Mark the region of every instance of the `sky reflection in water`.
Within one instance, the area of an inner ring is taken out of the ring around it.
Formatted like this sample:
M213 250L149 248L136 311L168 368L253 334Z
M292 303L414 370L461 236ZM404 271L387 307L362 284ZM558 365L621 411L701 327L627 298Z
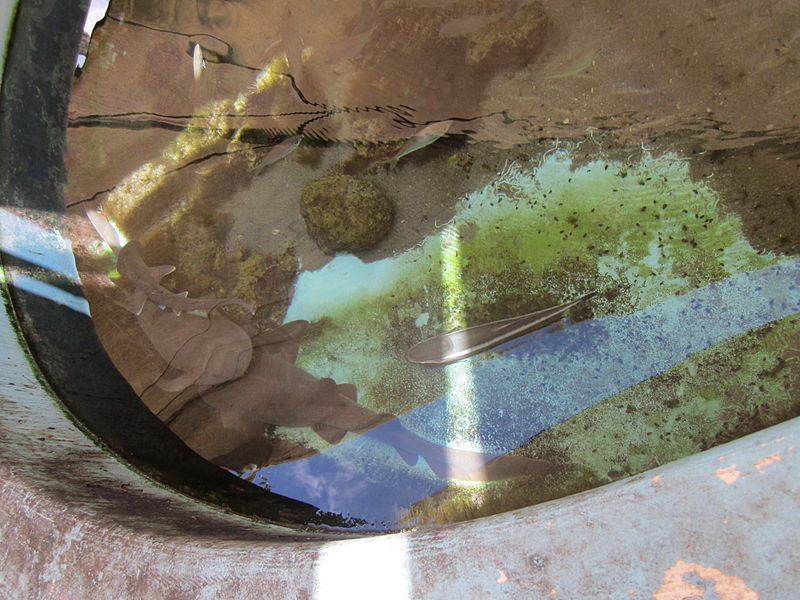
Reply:
M474 410L480 426L476 441L485 451L500 453L515 449L542 431L628 387L660 373L704 348L800 311L800 260L790 260L775 266L729 278L626 316L610 316L583 321L562 329L554 329L547 335L531 335L531 339L501 354L474 366ZM410 469L391 448L362 434L308 459L261 469L274 492L313 503L321 509L361 518L371 523L391 526L407 507L443 488L446 482L434 476L422 460ZM450 397L444 396L398 417L403 426L431 441L447 444Z

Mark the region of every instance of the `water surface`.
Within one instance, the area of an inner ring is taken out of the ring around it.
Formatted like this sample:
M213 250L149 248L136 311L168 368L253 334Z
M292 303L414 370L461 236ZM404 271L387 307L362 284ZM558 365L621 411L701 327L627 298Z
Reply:
M701 10L686 1L641 9L638 3L472 2L235 1L111 1L107 16L93 31L86 61L76 79L70 114L67 202L82 283L97 330L115 364L151 410L201 456L257 484L352 518L354 527L389 528L463 520L559 497L635 474L798 415L800 289L797 190L798 144L796 116L800 20L791 2L771 3L768 9L737 1ZM410 364L404 357L409 347L431 336L556 306L594 292L559 322L470 358L440 366Z

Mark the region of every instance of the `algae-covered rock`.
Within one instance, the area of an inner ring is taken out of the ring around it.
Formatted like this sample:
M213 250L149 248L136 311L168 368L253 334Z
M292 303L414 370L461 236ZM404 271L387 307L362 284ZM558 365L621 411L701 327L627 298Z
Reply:
M338 250L364 250L372 247L382 240L389 232L394 214L393 205L378 187L368 181L344 174L328 175L308 183L303 190L300 203L301 212L305 221L308 234L325 253L332 253Z

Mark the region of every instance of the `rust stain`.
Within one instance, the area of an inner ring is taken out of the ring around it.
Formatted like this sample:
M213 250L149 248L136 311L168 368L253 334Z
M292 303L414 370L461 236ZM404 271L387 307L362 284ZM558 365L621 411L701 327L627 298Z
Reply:
M679 560L675 565L665 570L661 587L653 593L654 600L687 600L691 598L703 598L705 594L705 588L686 581L683 576L693 574L703 579L709 579L713 581L713 591L723 600L759 600L759 595L753 590L739 577L728 575L715 568Z
M730 465L730 466L718 469L715 472L716 476L724 482L728 484L734 483L741 476L741 472L736 468L736 464L734 463Z
M782 456L781 452L776 452L756 461L754 466L758 469L759 473L763 474L765 467L774 462L781 460Z

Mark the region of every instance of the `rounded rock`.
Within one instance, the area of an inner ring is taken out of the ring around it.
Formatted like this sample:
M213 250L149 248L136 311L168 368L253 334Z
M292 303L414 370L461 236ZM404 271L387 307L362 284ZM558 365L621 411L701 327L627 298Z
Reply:
M391 202L378 187L371 182L348 175L338 174L326 176L310 182L304 187L301 195L300 206L308 234L324 252L331 254L338 250L356 251L369 249L377 244L389 233L394 215L394 208Z

